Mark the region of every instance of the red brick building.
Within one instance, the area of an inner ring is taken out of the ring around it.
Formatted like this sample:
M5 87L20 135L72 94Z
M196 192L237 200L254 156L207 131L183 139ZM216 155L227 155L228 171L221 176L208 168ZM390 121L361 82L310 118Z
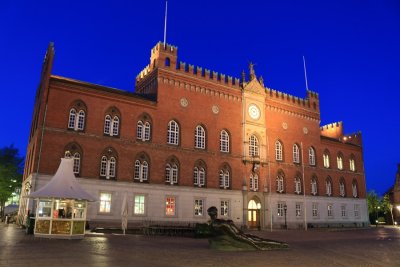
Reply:
M158 43L151 51L150 62L136 78L136 89L133 93L50 74L55 50L50 44L44 63L42 76L36 97L24 174L23 195L42 187L56 171L61 158L68 151L75 156L74 172L85 189L98 199L88 209L88 219L99 224L119 222L122 197L128 193L130 212L129 223L151 220L162 221L203 222L208 219L206 209L215 205L219 210L219 217L232 219L238 225L264 228L277 227L301 228L305 226L366 225L368 221L361 137L360 133L345 135L341 121L320 128L320 106L318 94L307 90L305 98L299 98L266 87L261 77L257 77L251 63L249 74L243 73L239 79L178 61L177 47ZM28 209L35 209L33 201L22 198L20 216L25 215Z

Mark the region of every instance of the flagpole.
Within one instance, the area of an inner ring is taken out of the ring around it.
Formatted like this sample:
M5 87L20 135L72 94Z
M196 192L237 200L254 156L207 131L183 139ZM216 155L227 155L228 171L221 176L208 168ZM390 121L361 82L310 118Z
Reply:
M306 90L310 90L308 88L308 83L307 74L306 67L305 58L303 55L303 60L304 72L305 78Z
M167 22L167 9L168 1L166 1L165 11L165 15L164 28L164 50L166 47L166 38Z

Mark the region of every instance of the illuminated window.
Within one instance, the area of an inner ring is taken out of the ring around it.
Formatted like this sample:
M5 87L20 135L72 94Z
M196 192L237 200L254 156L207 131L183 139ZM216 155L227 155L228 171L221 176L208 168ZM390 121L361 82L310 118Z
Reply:
M276 180L277 187L276 190L278 193L283 193L284 191L284 177L282 173L280 172L277 177Z
M343 170L343 155L339 154L337 157L337 167L339 170Z
M132 212L136 215L144 215L145 213L145 196L143 195L135 195L134 200L134 212Z
M220 203L220 215L225 217L229 216L229 201L225 200L222 200Z
M353 157L352 156L349 160L349 165L350 171L353 171L353 173L356 169L355 168L355 161Z
M206 137L204 128L202 126L198 125L196 128L195 133L195 148L204 149L205 149L205 147Z
M229 148L229 134L224 130L222 130L220 134L220 151L228 153L230 151Z
M327 213L328 217L333 217L333 204L328 204L327 207Z
M147 161L145 160L137 160L135 161L134 172L134 179L135 181L144 182L148 181L148 171L149 167Z
M346 217L346 205L341 205L341 215L342 217Z
M357 198L358 197L358 193L357 182L354 180L352 184L352 194L354 198Z
M219 178L219 182L220 188L227 189L229 189L230 185L230 173L229 171L226 167L221 170L220 169Z
M141 140L142 141L149 141L150 139L151 128L150 123L146 121L147 122L142 122L140 119L137 123L137 139Z
M194 202L194 215L197 216L204 216L204 200L202 199L195 199Z
M296 144L294 144L293 147L293 162L296 163L300 163L300 150L298 145Z
M310 147L309 150L309 165L314 166L316 165L315 158L315 151L313 147Z
M257 174L250 174L250 190L253 191L258 191L259 185L259 179Z
M178 124L174 121L173 120L168 123L168 130L167 143L169 144L178 145L179 143L179 128Z
M295 192L296 194L300 194L301 192L301 179L298 177L296 177L294 181L295 183Z
M197 165L194 169L193 177L194 179L194 185L200 187L204 187L205 185L205 169L201 167L197 167Z
M327 151L325 151L323 155L323 160L324 166L325 168L329 168L330 166L329 152Z
M329 177L328 177L326 181L326 194L327 196L331 196L332 194L332 183Z
M345 183L343 178L342 178L339 184L339 193L341 197L345 197Z
M312 215L313 217L317 217L318 215L318 203L312 203Z
M283 160L283 150L282 143L280 141L276 141L275 144L275 152L276 160L281 161Z
M104 133L105 135L114 136L118 136L119 134L119 118L118 116L114 116L113 119L110 115L106 115L105 118L104 129Z
M111 206L112 194L110 193L100 193L100 199L99 212L104 213L110 213L111 211Z
M251 135L249 139L249 156L250 156L254 157L259 156L259 142L256 136L252 135Z
M176 212L176 198L174 197L167 197L166 200L166 213L164 213L168 216L175 216Z
M165 181L168 185L169 184L173 185L178 183L178 166L174 163L167 163L165 169Z

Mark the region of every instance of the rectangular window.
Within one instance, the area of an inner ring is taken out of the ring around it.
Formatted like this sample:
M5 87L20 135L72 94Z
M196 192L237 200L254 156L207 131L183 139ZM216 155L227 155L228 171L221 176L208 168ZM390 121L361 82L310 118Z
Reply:
M285 203L283 202L279 202L277 205L277 215L280 217L284 216L284 207Z
M166 200L166 209L165 214L168 216L175 216L176 212L176 201L175 197L167 197Z
M99 212L104 213L110 213L111 211L111 206L112 194L110 193L100 193L100 199Z
M302 207L301 203L296 203L296 207L295 211L296 217L301 217L302 215Z
M328 204L327 207L327 211L328 217L333 217L333 205L332 204Z
M342 217L346 217L346 205L341 205L341 215Z
M134 200L134 214L137 215L144 215L145 213L145 196L143 195L135 195Z
M313 217L317 217L318 215L318 203L312 203L312 215Z
M223 200L219 203L221 203L220 210L220 215L223 216L229 216L229 201L225 200Z
M40 200L38 207L38 217L51 217L51 207L52 203L51 200L42 200L44 199Z
M355 204L354 207L354 215L355 217L359 217L360 216L359 213L360 205L359 204Z
M194 202L194 215L197 216L203 216L204 214L204 200L202 199L195 199Z

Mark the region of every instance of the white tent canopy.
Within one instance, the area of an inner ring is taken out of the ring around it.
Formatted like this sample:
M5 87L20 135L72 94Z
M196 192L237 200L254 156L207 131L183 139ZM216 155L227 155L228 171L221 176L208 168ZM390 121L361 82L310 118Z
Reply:
M34 192L27 197L34 198L47 198L45 197L53 198L76 199L80 200L95 201L96 199L84 190L78 182L75 177L73 170L74 158L61 158L61 162L58 169L56 173L53 177L45 186Z

